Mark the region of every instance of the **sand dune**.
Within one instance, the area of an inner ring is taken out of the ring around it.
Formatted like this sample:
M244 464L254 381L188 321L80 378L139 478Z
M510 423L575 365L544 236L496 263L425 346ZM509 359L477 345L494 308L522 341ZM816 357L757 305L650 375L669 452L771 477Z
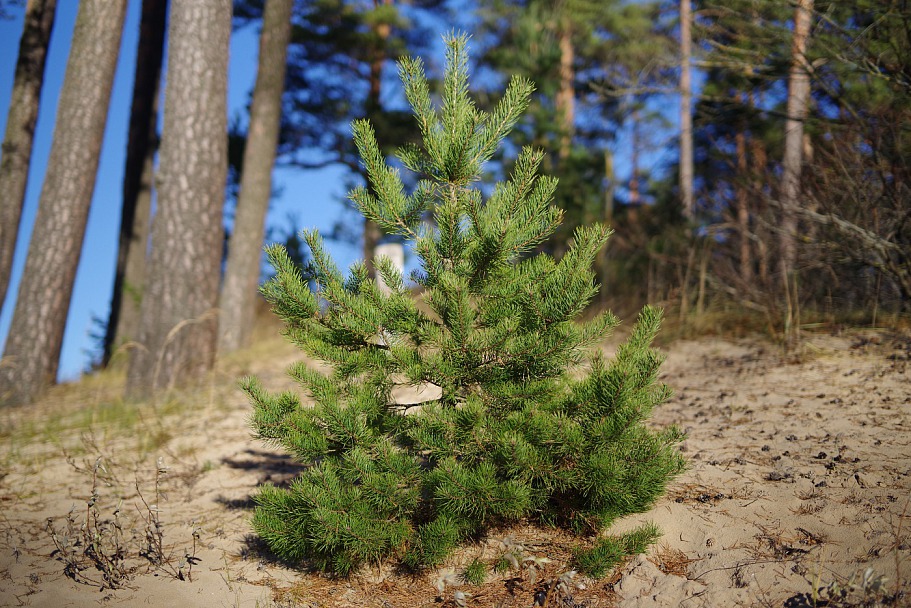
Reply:
M459 552L445 568L414 576L379 567L340 581L275 562L249 531L250 494L263 480L286 481L299 469L282 454L252 439L246 421L250 408L233 383L240 373L257 373L272 390L290 385L282 370L297 356L289 347L272 341L244 359L225 362L209 388L138 409L110 397L118 392L117 379L58 390L37 406L3 412L4 445L0 483L0 605L5 606L354 606L532 606L536 600L550 606L814 606L909 605L911 598L911 339L897 335L868 332L837 336L809 335L800 357L785 357L775 346L758 340L730 341L709 338L668 345L663 377L676 396L654 413L655 424L678 424L689 433L683 449L691 465L650 512L617 523L618 531L650 519L665 533L648 554L632 559L603 581L568 575L571 538L527 525L498 531ZM459 575L474 558L494 562L506 547L521 548L524 565L499 574L491 573L484 585L468 585ZM84 552L82 525L88 520L98 533L112 588Z

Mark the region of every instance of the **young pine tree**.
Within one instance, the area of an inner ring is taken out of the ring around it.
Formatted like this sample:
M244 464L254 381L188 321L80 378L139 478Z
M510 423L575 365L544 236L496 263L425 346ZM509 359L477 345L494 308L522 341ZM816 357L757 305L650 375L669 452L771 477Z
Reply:
M646 510L685 464L676 448L683 435L675 428L655 432L643 424L654 406L666 400L670 390L656 379L662 357L649 347L661 320L657 309L644 309L631 335L609 364L596 355L581 369L588 353L619 321L608 312L582 324L576 319L597 292L590 265L611 232L601 225L580 227L561 261L534 251L560 225L560 211L550 205L557 181L535 175L543 155L524 149L510 179L487 196L477 186L483 167L526 109L533 84L515 77L491 114L478 111L468 96L466 39L448 39L448 61L441 106L434 108L420 60L403 60L399 71L424 142L399 151L401 164L422 178L409 195L396 170L386 165L369 122L354 122L354 137L369 178L369 187L355 189L350 196L368 219L412 242L423 266L412 278L423 290L424 304L419 306L399 271L384 257L376 261L386 290L369 278L364 263L355 264L345 279L329 258L316 231L304 234L312 253L318 291L312 293L281 245L267 249L277 274L262 290L287 327L286 335L309 355L331 365L329 376L299 363L290 370L314 402L305 406L293 392L270 396L254 378L243 383L254 404L252 423L258 436L287 450L307 468L286 489L264 484L255 498L254 528L277 555L345 575L360 564L391 558L416 568L440 563L460 542L493 524L528 518L593 536L620 516ZM614 541L597 543L576 553L581 568L596 573L624 553L641 551L657 537L653 526ZM435 386L437 397L416 405L395 402L395 386Z

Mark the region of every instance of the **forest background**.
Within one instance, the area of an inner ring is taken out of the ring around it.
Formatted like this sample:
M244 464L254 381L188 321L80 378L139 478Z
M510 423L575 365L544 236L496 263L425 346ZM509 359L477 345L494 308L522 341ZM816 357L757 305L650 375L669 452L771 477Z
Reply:
M343 207L342 195L360 177L347 129L351 119L367 116L377 124L380 140L397 146L410 138L401 95L395 91L395 59L404 54L423 55L432 69L440 66L440 34L455 28L472 33L480 105L492 104L504 78L524 74L538 83L536 102L516 144L531 143L549 152L547 171L561 178L558 202L565 212L566 226L546 248L559 257L574 226L597 220L608 220L618 231L598 265L605 295L598 305L632 309L646 301L664 305L684 324L764 330L792 344L803 325L843 322L870 323L906 319L911 303L911 201L909 173L911 114L911 10L901 2L736 1L732 2L473 2L317 1L270 0L265 6L285 4L292 12L277 161L274 178L269 237L294 244L294 230L313 225L334 236L333 255L341 265L369 253L382 236ZM56 352L39 364L32 394L53 378L71 378L86 363L81 353L92 350L92 366L106 362L100 342L109 318L122 196L121 185L133 73L152 62L149 51L136 51L140 13L166 1L112 2L125 10L123 42L108 46L119 60L98 174L87 232L74 293L48 323L67 330L59 376ZM223 154L207 157L227 174L207 211L225 219L212 244L238 234L231 220L240 188L250 86L256 75L262 1L234 2L228 81L222 93L227 129L205 135L228 141ZM77 2L57 2L22 221L1 234L6 243L18 229L15 263L0 317L6 370L10 369L9 331L48 156L56 104ZM205 327L211 305L185 309L169 327L107 340L108 355L132 340L146 345L157 331L160 343L181 320L198 320ZM54 1L0 2L5 32L20 28L25 13L40 5L54 15ZM3 88L12 82L16 34L3 35ZM167 130L166 71L159 87L156 134ZM220 258L194 276L220 276L231 261ZM230 2L202 2L226 25ZM517 150L504 149L499 167L507 169ZM141 155L155 160L154 136ZM63 248L61 241L38 242L41 249ZM214 357L214 329L203 339ZM5 212L18 204L3 192ZM153 260L156 245L142 241ZM178 43L172 35L157 51ZM225 57L228 46L208 50Z
M94 195L66 328L60 362L60 380L75 380L97 359L99 342L92 336L104 328L97 323L107 323L117 255L123 173L141 10L141 2L129 2L126 14L122 44ZM5 340L11 322L17 286L22 273L53 133L56 109L65 71L78 5L74 2L60 2L50 46L25 202L9 291L0 314L0 344ZM342 218L345 189L341 168L328 167L318 170L303 170L292 167L277 167L274 172L276 188L270 208L268 225L282 231L289 231L289 213L301 224L329 231ZM256 75L259 35L258 27L245 27L233 32L231 43L228 82L228 113L238 127L246 128L249 118L250 96ZM24 15L24 5L12 3L0 23L0 133L5 129ZM355 246L337 241L327 243L336 260L347 267L359 252ZM163 107L158 118L160 127Z

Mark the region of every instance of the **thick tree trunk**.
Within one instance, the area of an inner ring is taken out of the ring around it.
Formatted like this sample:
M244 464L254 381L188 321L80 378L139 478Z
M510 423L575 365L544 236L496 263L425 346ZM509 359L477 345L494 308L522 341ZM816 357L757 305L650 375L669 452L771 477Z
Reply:
M53 142L25 267L0 373L0 400L28 402L56 378L64 330L96 177L112 85L117 61L126 4L126 0L83 0L80 4L58 109Z
M157 137L157 103L166 25L167 0L143 0L123 182L123 194L118 254L110 313L104 343L103 365L107 366L115 348L137 338L140 299L145 279L145 261L150 225L152 169Z
M149 280L141 302L140 347L131 350L126 391L132 397L148 396L154 390L201 379L213 367L217 337L217 304L223 236L222 209L227 168L227 123L226 118L227 64L231 23L231 0L174 0L171 5L164 121L161 147L157 211L153 221Z
M111 352L105 364L117 353L116 348L134 346L139 337L142 294L146 286L148 273L148 249L151 229L152 201L155 174L154 159L158 145L158 138L156 133L147 150L134 209L132 237L128 246L120 292L115 332L111 337Z
M680 153L679 184L683 216L689 219L693 219L695 212L694 183L693 128L692 120L691 49L691 25L692 21L690 0L680 0L680 42L681 58L680 85Z
M789 79L787 105L787 117L785 129L785 148L782 169L782 191L781 195L782 211L780 253L781 272L786 277L794 271L796 262L798 218L797 210L800 204L800 187L803 141L803 124L807 115L810 87L809 75L806 54L813 0L799 0L795 12L791 64Z
M19 223L24 202L35 127L37 120L41 90L43 82L46 56L53 25L56 0L29 0L26 7L23 32L20 44L0 161L0 248L0 309L3 304L8 288L17 238Z
M259 50L258 69L251 110L247 143L244 154L242 175L233 232L229 244L226 270L221 296L219 327L219 351L223 353L234 351L248 344L255 315L256 291L260 270L261 254L264 236L264 223L272 188L272 172L279 132L288 43L290 39L293 0L268 0L265 7Z

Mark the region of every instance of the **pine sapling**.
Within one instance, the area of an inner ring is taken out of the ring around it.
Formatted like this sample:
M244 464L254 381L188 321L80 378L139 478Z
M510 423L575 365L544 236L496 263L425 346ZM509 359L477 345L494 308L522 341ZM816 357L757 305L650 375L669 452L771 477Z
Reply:
M305 405L296 393L269 394L254 378L242 382L254 405L252 424L258 437L283 449L307 467L287 488L264 484L255 497L254 528L277 555L345 575L362 564L392 559L415 569L439 564L463 541L492 526L526 518L596 536L618 517L647 510L685 464L676 447L683 435L675 427L658 431L644 425L654 407L669 398L669 389L656 379L663 357L650 346L660 325L660 311L646 306L629 337L610 362L590 352L620 321L608 311L582 323L578 318L598 291L591 265L611 232L599 224L577 228L567 251L559 261L539 249L560 224L561 212L551 205L557 180L537 174L543 155L532 148L521 151L510 178L488 191L479 186L484 166L527 108L533 84L513 77L498 105L489 113L477 109L469 95L465 37L450 37L441 103L434 105L420 59L402 60L399 73L420 130L421 143L398 150L399 164L416 176L416 183L407 189L398 168L387 165L368 121L356 121L352 129L368 181L349 196L367 218L410 243L421 264L412 277L422 295L417 298L400 271L385 257L375 261L384 289L357 262L344 277L326 252L316 231L303 234L313 259L314 293L281 245L267 248L276 274L261 290L286 325L286 336L311 357L329 364L328 374L298 363L289 370L310 398ZM630 538L581 546L576 556L588 572L599 572L621 551L640 552L657 536L650 527L634 532ZM419 404L397 403L392 390L403 386L424 387L432 397Z

